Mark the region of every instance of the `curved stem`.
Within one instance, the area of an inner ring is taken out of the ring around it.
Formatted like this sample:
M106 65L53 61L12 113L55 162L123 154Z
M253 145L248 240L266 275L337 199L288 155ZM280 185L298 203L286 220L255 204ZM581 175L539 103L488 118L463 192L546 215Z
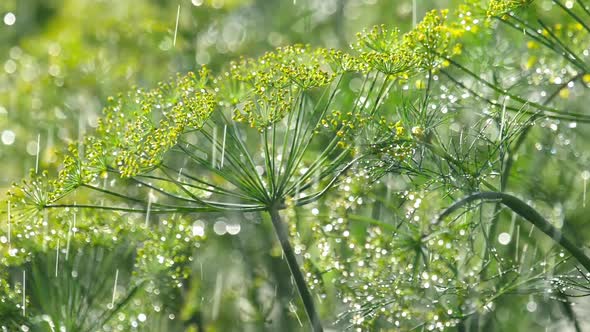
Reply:
M590 258L577 246L567 238L555 227L550 223L532 207L515 196L509 194L498 192L477 192L466 197L458 201L453 204L439 215L436 221L438 223L453 212L474 201L481 200L495 200L506 206L519 215L528 221L559 244L569 252L586 270L590 271Z
M289 242L288 231L279 214L279 209L274 206L267 210L270 215L275 232L278 238L290 270L295 282L298 291L301 298L307 315L312 327L312 331L317 332L322 332L323 330L320 318L315 308L313 298L304 278L303 274L296 259L294 251Z
M500 191L502 192L506 191L510 174L515 161L515 155L526 139L533 127L531 126L526 126L518 137L512 150L508 145L506 152L505 157L501 157L504 161L501 168L500 187ZM557 97L562 89L567 87L570 83L575 81L583 76L586 73L582 72L574 76L556 88L552 94L543 101L542 105L548 105L553 99ZM488 234L490 238L494 238L496 233L499 216L500 204L496 204L494 210L494 214ZM537 113L530 117L530 122L534 121L541 116ZM486 257L487 255L487 246L486 248Z
M568 299L567 295L563 293L559 293L559 297L563 300L565 301L561 302L563 310L565 311L566 315L570 320L574 327L574 331L577 332L582 332L582 330L579 322L573 309L572 304Z

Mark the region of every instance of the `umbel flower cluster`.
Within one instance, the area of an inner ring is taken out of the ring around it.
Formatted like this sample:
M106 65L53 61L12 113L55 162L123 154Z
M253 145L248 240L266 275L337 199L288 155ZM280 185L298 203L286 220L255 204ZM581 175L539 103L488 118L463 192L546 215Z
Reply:
M506 148L537 119L589 121L587 116L558 109L525 90L521 98L460 64L464 42L476 37L486 39L497 22L516 20L515 12L532 1L493 0L488 2L468 0L455 11L431 11L408 33L380 25L359 33L350 50L334 50L301 45L284 46L255 59L238 59L216 74L203 66L198 72L180 75L151 89L134 88L109 99L95 133L71 145L56 179L43 172L13 187L7 202L11 233L1 261L15 266L33 261L38 254L64 247L81 248L90 243L119 248L122 237L141 247L131 259L137 268L134 290L155 294L159 283L150 273L167 274L168 281L179 289L188 287L194 250L205 244L204 223L193 218L211 213L253 214L269 217L313 331L322 331L325 320L315 306L318 298L326 297L324 283L331 280L341 301L348 306L347 319L354 327L408 329L422 326L429 330L442 330L462 324L469 316L482 314L496 300L494 278L485 279L488 264L499 270L497 280L514 271L514 285L523 285L515 262L502 260L486 239L468 236L477 229L475 213L466 213L464 219L446 224L427 215L438 202L484 189L502 193L505 179L498 180L498 169L505 170ZM455 129L449 114L471 106L468 100L476 100L484 115L473 127ZM550 225L544 219L501 195L496 204L516 204L515 213L537 226ZM584 259L551 225L541 229L583 264ZM291 221L301 212L313 219L322 212L323 203L332 207L325 217L307 227ZM559 33L547 28L528 46L535 51ZM391 175L407 176L407 190L399 192L391 182ZM528 281L541 281L546 266L529 269ZM528 69L548 63L537 59L527 61ZM432 187L445 189L445 195L427 194ZM5 290L5 299L16 302L15 293ZM473 242L485 243L483 252L476 252ZM469 198L444 216L477 199ZM497 132L490 133L493 121L499 121ZM574 57L571 63L585 69L585 65ZM300 267L296 254L303 254L304 268ZM384 210L394 221L384 221Z
M57 181L50 181L51 192L47 193L48 201L35 205L43 207L78 187L102 181L112 172L125 179L154 171L180 142L196 132L202 133L215 140L209 144L219 144L223 141L221 125L225 126L226 150L218 153L219 157L231 148L227 131L229 127L240 129L244 123L264 137L273 132L274 139L270 154L276 154L279 147L277 133L279 129L288 136L293 126L302 125L292 138L301 140L303 132L322 134L322 130L330 129L339 148L360 152L344 142L364 131L374 137L390 133L400 137L407 132L399 119L385 120L384 115L378 115L379 104L386 95L386 87L394 83L401 84L421 73L435 71L442 66L446 58L458 53L460 46L453 36L457 35L456 29L447 24L448 11L430 11L416 28L400 37L399 31L380 26L358 34L358 40L354 46L355 54L337 50L317 49L302 45L287 46L268 53L257 59L243 59L229 64L227 71L215 76L205 66L198 72L180 76L151 90L136 89L109 99L96 133L71 147ZM377 80L372 85L383 84L378 95L373 87L359 92L359 97L368 100L377 97L373 104L365 103L364 107L345 105L346 101L337 100L336 93L343 81L352 77L363 77L367 80ZM368 123L380 123L378 133L372 128L372 134L366 132ZM277 173L284 171L274 164ZM212 137L215 129L220 137ZM339 111L345 107L349 108L348 112ZM232 163L229 155L226 163ZM314 111L300 111L307 108ZM323 95L318 97L323 88Z

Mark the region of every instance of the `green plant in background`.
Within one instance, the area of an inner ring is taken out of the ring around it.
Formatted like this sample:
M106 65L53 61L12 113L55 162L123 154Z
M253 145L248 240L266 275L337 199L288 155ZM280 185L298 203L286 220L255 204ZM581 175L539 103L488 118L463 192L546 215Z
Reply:
M0 5L1 15L17 15L12 25L2 24L1 42L3 74L0 78L0 120L3 149L0 153L4 159L14 162L1 179L4 186L27 174L28 169L35 167L37 145L39 140L39 165L52 170L59 165L56 153L72 141L81 139L86 132L94 130L107 97L128 90L130 86L149 87L156 82L166 80L178 72L186 72L204 64L216 69L240 55L258 55L267 49L302 40L307 30L317 26L317 31L322 33L314 43L324 39L335 45L339 44L335 35L336 13L321 11L310 18L310 5L300 1L298 5L269 2L239 1L185 1L173 3L152 0L146 1L72 1L68 0L42 1L32 0L22 1L8 0ZM273 31L270 35L258 25L258 21L273 22L265 27ZM355 11L362 13L369 4L354 4ZM357 19L349 21L347 25L364 24Z
M555 323L583 327L569 299L588 295L587 276L590 260L578 244L584 239L568 229L576 224L563 216L576 210L576 204L563 206L581 193L585 204L587 172L582 172L583 186L573 182L568 186L575 196L565 196L562 181L575 181L563 170L541 170L538 154L519 155L517 150L529 146L556 161L578 158L569 169L584 169L574 136L559 132L561 127L574 129L588 121L577 96L584 96L587 80L584 43L587 39L586 6L569 2L491 1L487 3L468 1L453 11L431 11L407 33L381 26L360 33L351 51L297 45L281 47L256 59L241 59L212 72L205 67L149 89L137 88L109 100L95 134L73 144L56 179L40 173L13 189L7 203L7 238L1 238L13 286L5 288L6 310L22 309L24 317L12 315L7 324L42 330L44 325L70 328L135 329L142 325L172 330L232 326L218 319L224 275L217 273L209 324L196 297L206 293L201 254L215 243L203 238L205 223L211 221L217 234L241 230L231 219L244 218L252 222L268 215L290 273L310 324L302 324L292 302L288 308L304 330L321 331L333 317L337 328L419 330L515 328L535 328L534 318L520 322L503 308L519 305L529 311L551 310ZM274 311L277 293L289 287L278 265L262 273L255 270L256 262L245 254L239 257L251 268L239 278L254 280L239 309L264 327L293 329ZM40 300L55 263L54 299L78 299L79 310L51 311L55 303ZM532 182L536 175L518 176L512 169L521 167L530 172L557 172L560 179L547 193ZM86 266L106 278L93 289L75 276ZM71 258L59 268L65 242L66 258L72 245L77 257L102 257L88 267ZM123 238L129 262L112 265ZM520 38L528 52L514 54L508 44ZM543 142L527 143L529 135L539 135L546 127L553 135L542 134ZM111 303L106 290L115 269ZM506 192L510 189L532 200L525 202ZM266 229L264 223L252 229L250 236ZM128 286L118 292L119 274ZM516 301L509 303L514 292L526 293ZM472 203L492 200L492 208ZM269 285L274 285L274 295L265 294ZM24 298L20 304L11 288ZM71 224L76 219L85 231ZM545 11L558 14L545 19ZM535 228L550 236L536 235Z

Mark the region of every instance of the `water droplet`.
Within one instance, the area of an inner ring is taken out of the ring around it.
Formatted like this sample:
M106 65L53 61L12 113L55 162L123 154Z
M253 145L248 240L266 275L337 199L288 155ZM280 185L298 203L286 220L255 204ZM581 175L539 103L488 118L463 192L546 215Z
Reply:
M4 24L8 26L11 26L15 24L16 18L15 14L11 12L9 12L5 14L4 19Z
M537 307L537 306L536 302L535 302L531 300L531 301L528 302L526 306L527 310L527 311L532 312L536 311Z
M214 228L214 232L218 235L224 235L227 231L227 225L224 221L220 220L219 220L217 221L216 221L213 228Z
M236 235L240 232L241 228L240 224L228 224L226 227L227 233L229 233L231 235Z
M14 143L15 139L15 133L11 130L5 130L2 132L1 139L3 144L7 145L11 145Z
M14 74L12 73L16 72L17 66L16 62L11 59L10 59L5 62L4 67L5 72L9 74Z
M192 227L192 235L195 236L204 236L205 232L205 226L203 222L199 220L196 220Z
M505 232L499 234L498 238L498 242L503 245L506 245L510 243L511 239L511 235Z

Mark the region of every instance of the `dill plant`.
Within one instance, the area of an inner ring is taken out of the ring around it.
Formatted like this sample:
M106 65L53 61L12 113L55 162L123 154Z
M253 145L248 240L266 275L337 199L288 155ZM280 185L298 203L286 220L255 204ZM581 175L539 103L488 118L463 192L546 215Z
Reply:
M150 228L158 228L155 215L176 215L165 223L185 223L184 229L190 229L186 216L209 213L263 213L269 217L313 330L324 330L312 291L325 292L329 281L349 309L346 314L352 327L363 328L422 329L427 330L464 329L493 309L493 303L509 292L524 288L533 294L545 285L553 288L565 304L568 297L585 295L588 287L574 280L588 277L576 263L588 270L590 259L578 246L532 206L508 193L517 151L539 121L589 122L587 114L564 108L554 98L569 99L571 83L579 79L588 84L586 66L578 51L564 42L562 28L550 27L540 18L536 27L515 13L526 13L531 1L490 1L489 5L469 0L455 11L431 11L407 34L380 25L360 33L352 51L317 49L301 45L285 46L256 59L244 59L231 63L217 75L204 67L196 74L181 75L150 90L136 88L110 99L95 134L72 146L57 179L36 178L15 187L9 201L18 220L36 220L37 235L45 233L47 213L63 209L109 210L121 213L142 213L144 217L123 222L120 232L131 229L145 249L138 262L150 256ZM524 64L529 70L538 63L572 71L572 79L560 81L554 93L537 94L544 77L522 76L523 84L507 87L496 72L470 69L464 62L469 43L478 38L488 41L499 25L526 31L532 55ZM531 236L529 242L544 253L527 257L515 247L499 253L493 244L503 213L502 205L549 236L549 240ZM581 40L588 31L584 22L573 9L554 1L571 21ZM182 242L170 256L185 260ZM472 202L491 201L496 204L490 211ZM482 114L467 114L476 105L485 105ZM576 262L572 263L555 245L561 245ZM452 202L456 202L438 215L431 212ZM570 309L566 314L578 326L576 315ZM295 253L303 251L303 271ZM31 242L45 246L46 236ZM185 243L196 240L187 233ZM577 10L589 14L583 4ZM469 206L459 217L454 213ZM542 258L546 264L535 265Z

